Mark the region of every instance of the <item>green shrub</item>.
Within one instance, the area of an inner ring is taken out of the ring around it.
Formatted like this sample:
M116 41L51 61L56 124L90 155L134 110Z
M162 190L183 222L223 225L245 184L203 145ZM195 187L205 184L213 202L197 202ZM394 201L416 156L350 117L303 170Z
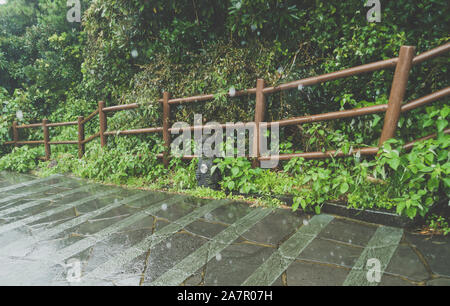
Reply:
M39 163L37 158L44 155L43 148L30 148L27 146L22 146L24 147L14 148L11 153L4 156L0 158L0 170L5 170L14 171L22 173L25 173L36 169Z

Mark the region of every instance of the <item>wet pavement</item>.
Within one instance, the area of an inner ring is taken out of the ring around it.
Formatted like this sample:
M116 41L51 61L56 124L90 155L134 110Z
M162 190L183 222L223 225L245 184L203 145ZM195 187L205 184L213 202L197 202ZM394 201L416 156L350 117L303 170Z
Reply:
M41 179L28 175L0 172L0 285L257 285L295 286L304 285L450 285L450 237L437 236L432 238L411 233L403 229L364 223L326 214L316 216L300 215L287 210L252 208L247 204L228 200L205 200L182 195L126 189L90 183L79 179L57 176Z

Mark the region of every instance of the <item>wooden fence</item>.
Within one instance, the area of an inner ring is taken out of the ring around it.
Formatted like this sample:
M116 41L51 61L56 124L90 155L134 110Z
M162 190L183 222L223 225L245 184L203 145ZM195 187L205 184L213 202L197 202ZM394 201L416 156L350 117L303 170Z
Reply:
M379 113L386 113L382 133L377 147L371 147L355 149L350 153L346 154L339 151L314 152L287 154L281 154L277 156L261 156L257 145L256 156L253 160L253 165L258 166L260 161L275 158L282 160L288 160L295 157L302 157L308 159L319 159L334 156L347 156L358 153L362 155L376 155L379 149L386 140L394 137L398 121L401 114L446 97L450 95L450 86L438 91L403 105L403 103L411 67L427 60L444 54L450 50L450 42L439 47L415 56L415 46L402 46L399 53L399 57L363 65L335 72L283 84L273 87L265 87L264 80L258 78L256 88L239 91L229 97L237 97L245 95L256 95L256 100L254 120L256 130L253 141L256 145L259 140L259 125L264 121L265 109L265 95L273 93L283 91L303 86L310 86L346 77L353 76L389 68L395 68L395 71L388 104L378 105L354 109L293 118L270 122L268 126L276 123L280 126L288 126L315 122L354 117ZM17 122L13 122L12 129L13 141L4 142L8 145L38 145L43 144L45 148L45 159L49 160L51 156L51 145L60 145L65 144L78 145L78 155L80 159L84 154L86 144L99 136L102 147L106 146L108 136L145 134L150 133L163 133L165 152L157 156L163 159L165 165L168 166L171 139L170 116L171 105L206 101L215 99L213 94L171 99L169 93L165 92L160 102L163 106L163 126L132 130L108 131L107 127L108 115L115 112L139 108L138 103L106 107L105 102L101 101L98 104L98 109L85 118L81 116L77 121L56 123L49 123L46 118L40 123L17 126ZM49 127L69 126L78 126L78 139L66 141L51 141L49 135ZM43 128L43 140L33 141L19 141L19 130L27 128ZM85 139L84 125L98 115L99 121L99 132ZM404 149L411 149L415 142L435 137L437 137L433 134L406 144ZM205 126L190 126L190 130L203 128ZM197 156L183 156L183 159L192 159ZM221 124L221 128L226 128L226 124ZM445 133L450 133L450 129L445 129Z

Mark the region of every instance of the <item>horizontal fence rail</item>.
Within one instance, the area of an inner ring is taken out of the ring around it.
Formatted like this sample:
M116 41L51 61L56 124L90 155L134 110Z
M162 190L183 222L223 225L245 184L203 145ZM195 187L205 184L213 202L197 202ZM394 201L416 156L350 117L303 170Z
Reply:
M350 156L356 154L368 156L377 155L380 148L385 141L393 137L401 114L450 96L450 86L410 102L403 104L408 78L412 67L425 61L442 55L450 51L450 42L443 45L415 56L415 47L407 46L402 46L399 53L399 57L380 61L318 76L307 78L270 87L265 87L264 80L258 78L256 87L226 94L231 98L249 95L255 95L256 99L254 123L256 128L252 141L257 149L256 158L252 158L255 167L262 161L273 159L286 160L299 157L307 159L320 159L334 157ZM347 154L337 149L324 152L312 152L285 154L281 154L274 156L262 156L258 150L260 125L264 120L266 95L295 88L315 85L330 81L385 69L395 68L394 77L388 104L376 105L360 108L291 118L266 123L268 127L276 124L281 127L363 116L380 113L385 113L385 119L381 137L378 146L352 149ZM165 92L163 98L157 101L163 106L163 126L126 130L107 131L108 116L114 112L137 109L141 106L136 103L106 107L103 101L98 102L98 108L86 117L80 116L77 121L54 123L48 123L46 119L39 123L17 125L17 122L13 122L12 129L13 140L3 143L7 145L45 145L45 159L49 160L51 156L50 145L78 145L78 155L80 159L85 154L85 145L99 137L102 148L107 145L107 138L111 136L132 135L156 133L162 133L165 150L163 154L156 154L157 157L163 159L165 165L168 166L169 152L171 141L170 133L174 131L191 130L189 131L201 130L207 126L199 125L182 128L170 128L170 109L173 104L193 103L214 100L215 94L209 94L180 98L170 98L170 94ZM78 140L70 140L50 141L49 132L49 127L63 127L66 126L78 126ZM44 140L19 141L19 129L42 128ZM86 138L85 131L85 125L97 116L99 120L99 131ZM410 150L416 142L436 137L435 133L408 143L404 145L404 150ZM189 160L199 157L194 155L185 155L181 159ZM227 128L227 124L218 124L223 129ZM445 129L443 133L450 134L450 129ZM239 127L238 123L233 127Z

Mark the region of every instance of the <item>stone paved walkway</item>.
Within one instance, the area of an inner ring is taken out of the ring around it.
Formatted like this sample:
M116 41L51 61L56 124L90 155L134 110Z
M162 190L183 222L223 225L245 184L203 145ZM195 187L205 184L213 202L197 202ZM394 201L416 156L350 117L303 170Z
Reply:
M58 176L42 179L31 176L2 172L0 176L0 285L277 285L281 286L316 285L450 285L450 237L424 237L396 228L363 223L330 215L308 216L295 214L288 210L251 208L246 204L225 200L205 200L181 195L125 189L89 183L83 180ZM368 273L371 268L381 271L381 280L377 282L376 273Z

